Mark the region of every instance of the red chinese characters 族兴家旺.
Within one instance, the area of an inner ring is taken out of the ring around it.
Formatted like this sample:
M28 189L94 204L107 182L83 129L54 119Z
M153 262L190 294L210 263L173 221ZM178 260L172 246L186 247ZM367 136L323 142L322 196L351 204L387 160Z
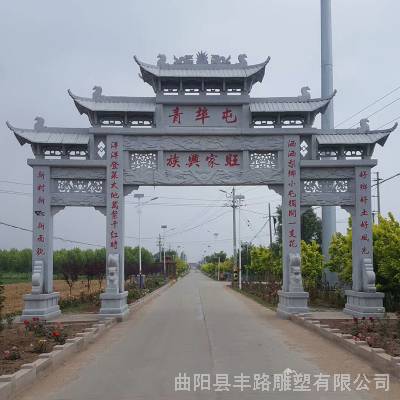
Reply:
M210 168L214 168L214 167L219 165L221 164L217 163L217 155L210 153L211 154L207 155L206 160Z
M178 156L175 152L174 154L171 154L166 160L166 164L168 167L175 168L180 168L179 154Z
M225 157L226 163L225 161L225 166L231 167L240 166L239 157L240 156L236 153L227 153Z
M201 167L200 166L200 159L198 154L194 153L193 153L188 156L188 160L186 164L189 168L193 166Z

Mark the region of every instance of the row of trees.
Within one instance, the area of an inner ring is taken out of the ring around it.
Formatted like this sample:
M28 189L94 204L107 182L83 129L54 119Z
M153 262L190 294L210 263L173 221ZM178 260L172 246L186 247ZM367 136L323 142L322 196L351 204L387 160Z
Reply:
M320 219L311 208L302 215L302 241L301 245L302 265L302 273L304 285L307 290L322 286L324 268L337 272L340 280L340 287L350 287L352 278L352 256L351 219L349 219L349 227L346 234L337 233L333 238L329 250L331 260L325 264L320 247L322 223ZM395 303L400 304L400 224L390 212L387 218L379 216L379 224L373 226L374 254L374 268L376 275L377 289L386 293L386 298L392 298ZM240 253L242 264L242 273L258 278L264 281L280 281L282 277L282 252L281 248L282 238L281 209L277 208L277 224L276 228L277 238L271 247L255 246L250 243L242 243ZM212 276L216 276L216 272L218 257L222 262L226 260L226 253L216 253L205 258L206 264L202 266L203 271ZM222 263L225 272L231 272L233 263L231 258L229 264Z
M106 252L105 248L83 250L79 248L55 250L54 252L53 259L55 275L64 279L67 283L71 293L74 283L79 279L85 279L87 289L90 293L93 281L97 281L101 291L106 271ZM31 249L26 249L22 250L12 249L10 250L0 250L0 264L2 272L9 273L31 273ZM139 256L139 248L125 247L124 258L125 256L125 278L138 272ZM161 265L156 264L153 255L149 250L142 248L141 251L143 272L148 274L162 271ZM169 253L168 257L175 260L176 269L176 273L181 274L185 272L187 268L187 263L176 257L175 253L173 259Z

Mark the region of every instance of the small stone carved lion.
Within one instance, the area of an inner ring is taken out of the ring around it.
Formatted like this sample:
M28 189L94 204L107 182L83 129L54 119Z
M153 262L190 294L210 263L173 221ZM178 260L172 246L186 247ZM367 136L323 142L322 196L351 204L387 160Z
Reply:
M290 253L289 256L289 291L295 292L302 291L303 291L302 283L301 270L301 257L299 253Z
M373 267L372 259L370 258L363 258L361 261L362 270L363 290L363 291L368 292L376 292L375 279L375 273Z
M34 126L34 130L38 131L39 130L44 128L45 127L44 125L45 121L43 117L37 116L34 121L35 121Z
M360 120L360 124L359 131L364 132L368 132L370 130L369 121L367 118L364 118Z
M248 65L247 63L247 59L246 61L247 55L245 54L240 54L238 57L239 64L242 66L246 66Z
M44 276L44 264L42 260L35 260L33 265L32 278L32 294L42 294L43 292Z
M117 254L110 254L108 255L107 270L107 289L110 289L111 291L118 292L119 288L119 255Z
M95 99L99 99L102 95L102 87L98 86L94 86L93 89L92 98Z
M311 99L310 88L307 86L301 88L301 96L299 96L299 99L304 100L309 100Z
M166 55L162 54L159 54L157 57L158 61L157 59L157 66L159 67L167 64L167 60Z

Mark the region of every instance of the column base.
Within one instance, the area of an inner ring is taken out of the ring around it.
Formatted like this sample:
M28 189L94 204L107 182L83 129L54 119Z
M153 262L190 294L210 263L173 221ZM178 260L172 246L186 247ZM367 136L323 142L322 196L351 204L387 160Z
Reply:
M127 291L120 293L109 293L105 292L100 295L101 303L101 307L99 313L101 317L116 317L119 321L126 319L129 311L127 302L128 292Z
M282 318L289 318L290 315L297 314L303 314L309 312L308 304L308 300L309 296L308 292L290 292L278 291L279 298L279 302L277 310L277 315Z
M24 309L20 318L22 320L31 320L34 318L38 318L42 320L50 320L58 317L61 313L58 303L60 296L61 295L57 292L46 294L27 294L23 296L24 302Z
M376 292L358 292L351 290L346 290L345 292L347 299L347 301L343 312L358 318L367 317L383 318L385 312L385 308L383 307L383 303L384 293Z

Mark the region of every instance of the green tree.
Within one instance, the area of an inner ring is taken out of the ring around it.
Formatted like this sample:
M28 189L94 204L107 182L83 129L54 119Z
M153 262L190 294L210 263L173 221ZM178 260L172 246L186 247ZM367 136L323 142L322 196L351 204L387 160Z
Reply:
M206 263L218 263L218 261L223 262L227 259L227 254L223 251L219 251L205 257L204 259Z
M310 243L306 243L305 241L301 241L301 269L303 281L306 288L313 288L317 286L321 281L323 268L323 258L320 247L318 243L314 241Z
M322 240L322 222L320 218L315 213L314 209L308 208L301 216L301 239L308 243L315 241L321 246ZM282 243L282 211L281 206L278 206L276 210L276 216L273 220L277 222L274 224L277 233L277 237L276 241L280 244Z
M332 272L337 272L339 277L343 282L348 283L352 283L352 244L351 231L349 228L346 236L340 233L336 233L332 238L329 249L329 254L330 258L326 265Z
M260 246L254 246L251 250L251 263L249 267L249 272L257 275L264 274L266 280L272 280L281 279L282 275L282 269L281 258L271 249L266 247Z
M373 226L374 250L374 263L377 274L377 282L380 289L384 291L390 291L396 293L400 293L400 225L398 221L396 221L392 213L389 213L388 218L385 218L379 215L379 224Z

